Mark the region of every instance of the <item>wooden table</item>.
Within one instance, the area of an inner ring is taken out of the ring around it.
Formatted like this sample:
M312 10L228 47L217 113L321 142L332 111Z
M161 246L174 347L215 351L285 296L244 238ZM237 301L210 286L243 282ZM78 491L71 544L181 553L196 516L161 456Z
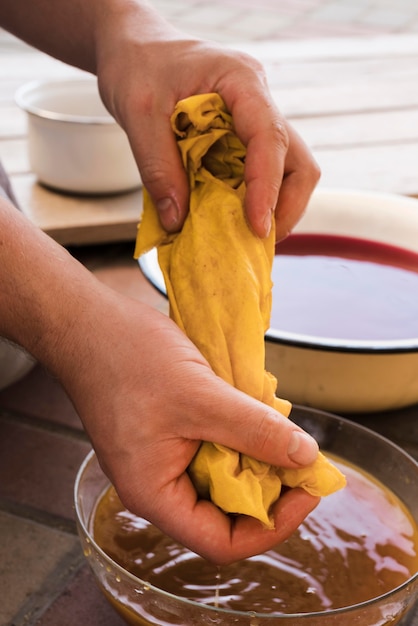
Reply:
M367 189L418 196L418 36L401 35L376 38L248 43L235 47L250 53L262 61L266 68L271 89L279 106L310 146L322 169L321 186ZM29 80L76 75L80 72L27 47L17 47L7 53L7 60L0 65L0 157L11 177L16 194L24 212L45 231L62 244L79 244L134 240L142 203L142 191L110 197L79 197L53 192L38 184L30 169L27 155L25 114L14 104L14 93L18 86Z

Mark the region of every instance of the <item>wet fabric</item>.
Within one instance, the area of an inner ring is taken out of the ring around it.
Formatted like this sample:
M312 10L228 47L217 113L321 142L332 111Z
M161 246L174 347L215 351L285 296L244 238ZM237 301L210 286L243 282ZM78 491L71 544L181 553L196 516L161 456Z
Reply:
M189 98L178 103L172 117L172 126L190 183L190 210L181 232L169 235L161 226L155 208L145 191L143 218L139 227L135 252L136 258L157 245L159 263L164 276L170 307L170 316L193 342L207 360L216 374L238 389L288 416L291 409L290 403L276 396L277 379L265 367L264 335L269 326L272 300L271 272L274 255L274 228L267 239L261 239L254 234L247 224L243 207L245 188L244 178L245 148L234 133L232 119L218 94L206 94ZM211 500L226 512L253 516L270 528L273 524L270 515L271 506L280 495L282 484L302 487L314 495L326 495L344 485L342 474L321 454L312 467L297 471L277 468L215 443L203 442L188 471L200 496Z

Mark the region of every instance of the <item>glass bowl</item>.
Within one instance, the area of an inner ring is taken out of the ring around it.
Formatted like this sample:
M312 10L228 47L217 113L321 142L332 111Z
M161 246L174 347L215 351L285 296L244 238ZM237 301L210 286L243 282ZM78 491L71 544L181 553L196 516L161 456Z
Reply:
M132 575L112 560L96 543L91 532L92 521L98 501L109 486L109 481L101 470L95 452L90 452L81 466L75 484L75 505L78 529L85 556L103 593L126 622L134 626L173 626L202 626L218 624L225 626L287 626L386 626L398 624L410 611L418 597L418 572L400 586L385 594L363 603L343 608L312 613L286 614L264 614L235 611L199 603L167 593ZM400 498L418 524L418 462L393 443L376 433L352 421L318 410L294 406L290 418L316 438L322 449L356 465L382 482Z

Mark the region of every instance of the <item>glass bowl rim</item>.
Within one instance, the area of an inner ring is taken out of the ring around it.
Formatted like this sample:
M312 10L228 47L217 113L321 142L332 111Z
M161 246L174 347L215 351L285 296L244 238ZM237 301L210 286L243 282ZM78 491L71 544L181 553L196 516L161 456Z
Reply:
M171 593L159 588L136 576L122 567L109 556L96 542L83 520L79 505L78 496L80 484L85 471L89 464L95 460L98 464L97 456L93 448L85 458L79 468L74 485L74 499L77 522L90 543L102 558L120 576L128 579L137 587L142 587L161 596L182 604L214 613L222 613L234 617L252 617L260 619L271 618L284 620L317 618L335 616L361 610L387 600L415 583L418 579L418 571L399 586L381 595L360 603L334 609L308 613L261 613L254 611L239 611L202 603L180 596ZM378 433L374 433L381 439L398 449L418 465L417 461L405 451L388 439ZM370 431L367 427L355 423L356 428L363 430ZM331 415L324 410L308 409L315 412ZM350 420L335 415L339 420L352 424Z

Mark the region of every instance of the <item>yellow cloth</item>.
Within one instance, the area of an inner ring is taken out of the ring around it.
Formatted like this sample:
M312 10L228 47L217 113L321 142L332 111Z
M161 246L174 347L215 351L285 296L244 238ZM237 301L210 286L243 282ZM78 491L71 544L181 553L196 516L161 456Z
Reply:
M172 117L172 125L189 179L191 192L189 214L180 233L168 234L161 226L155 208L145 192L143 217L138 231L135 258L157 245L159 263L164 276L170 307L170 315L203 354L217 375L245 393L273 407L288 417L291 407L290 403L275 396L277 382L274 376L265 371L264 336L270 322L272 292L271 271L274 254L274 232L265 240L258 238L248 227L243 210L245 149L233 131L232 119L218 94L206 94L191 97L178 103ZM344 479L341 473L322 456L309 468L301 470L279 469L217 444L204 441L190 466L189 473L201 497L209 498L226 512L246 514L257 518L267 526L272 527L269 510L280 494L282 484L303 487L312 494L325 495L343 486Z

